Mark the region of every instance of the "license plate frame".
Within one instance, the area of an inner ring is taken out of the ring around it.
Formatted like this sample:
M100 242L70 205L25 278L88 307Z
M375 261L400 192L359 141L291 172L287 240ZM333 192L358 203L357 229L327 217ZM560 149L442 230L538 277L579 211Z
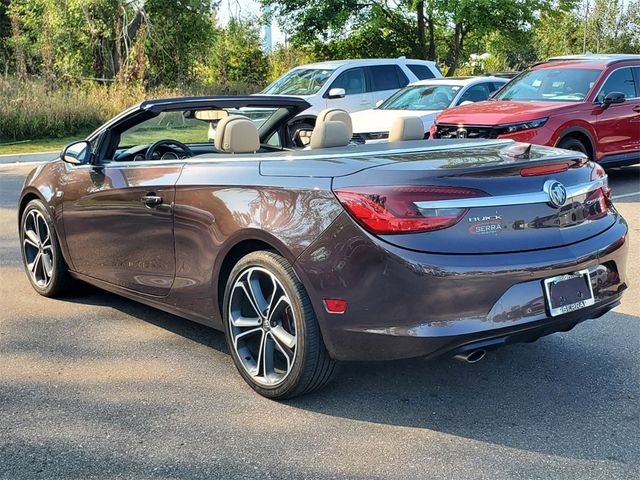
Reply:
M579 310L593 305L595 301L588 268L583 270L548 278L544 280L545 299L549 312L552 317Z

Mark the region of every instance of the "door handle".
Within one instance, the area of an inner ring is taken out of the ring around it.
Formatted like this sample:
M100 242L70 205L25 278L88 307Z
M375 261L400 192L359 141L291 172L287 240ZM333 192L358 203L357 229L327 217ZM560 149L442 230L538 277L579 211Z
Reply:
M160 196L156 196L155 194L151 193L147 195L146 195L141 198L141 202L147 205L148 206L156 206L162 203L163 201L162 197Z
M633 107L633 111L636 112L640 113L640 105L637 105Z

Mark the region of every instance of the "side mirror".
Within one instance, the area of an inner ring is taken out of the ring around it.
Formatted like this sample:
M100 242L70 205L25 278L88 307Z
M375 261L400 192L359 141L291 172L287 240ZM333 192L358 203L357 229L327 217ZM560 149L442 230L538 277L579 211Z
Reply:
M375 105L376 108L379 108L384 102L384 100L378 100Z
M602 103L602 108L604 109L608 108L611 104L620 104L624 102L625 98L624 94L620 92L611 92L606 95Z
M337 98L344 98L346 94L346 93L345 89L341 88L331 88L328 93L328 98L332 99Z
M61 154L61 159L66 162L70 164L77 165L88 163L91 157L91 152L90 143L86 141L79 141L70 144L66 146L63 150Z

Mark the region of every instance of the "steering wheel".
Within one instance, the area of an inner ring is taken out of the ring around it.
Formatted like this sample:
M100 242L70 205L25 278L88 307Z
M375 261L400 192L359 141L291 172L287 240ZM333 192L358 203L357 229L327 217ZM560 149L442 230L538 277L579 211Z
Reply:
M170 146L172 145L179 148L181 150L189 157L193 157L194 155L193 151L186 145L176 140L168 139L164 139L155 142L149 146L145 154L145 160L153 160L153 155L158 148L165 145Z

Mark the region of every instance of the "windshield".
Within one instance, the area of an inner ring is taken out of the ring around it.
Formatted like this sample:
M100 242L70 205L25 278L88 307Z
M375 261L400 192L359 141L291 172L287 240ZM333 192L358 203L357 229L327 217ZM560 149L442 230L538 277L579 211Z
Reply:
M450 85L418 85L406 87L395 94L388 99L377 108L384 110L442 110L448 108L461 88L460 86Z
M584 100L595 83L602 70L594 69L570 68L544 68L542 69L528 71L510 83L495 95L493 99L502 100L531 101L543 100L548 101L578 102Z
M325 69L295 69L290 71L275 81L265 89L263 93L268 94L312 95L318 92L320 89L331 76L335 70Z
M251 119L258 129L267 120L279 110L277 108L257 107L241 107L209 111L220 111L224 113L210 119L203 115L199 120L196 110L174 111L164 111L129 128L121 133L118 149L129 148L133 146L150 144L159 140L171 139L179 141L185 144L193 144L210 143L214 141L217 125L220 119L232 115L241 115Z

